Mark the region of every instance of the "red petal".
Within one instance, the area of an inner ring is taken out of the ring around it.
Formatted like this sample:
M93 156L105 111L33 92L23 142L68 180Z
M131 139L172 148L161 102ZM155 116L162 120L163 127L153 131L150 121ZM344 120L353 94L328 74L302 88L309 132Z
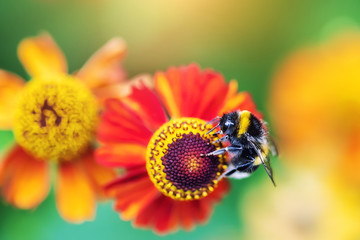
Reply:
M98 129L98 139L103 142L108 143L130 142L139 143L147 146L148 142L152 136L152 132L146 127L142 119L139 114L134 111L127 106L118 99L108 99L105 104L106 104L106 109L102 117L102 119Z
M148 88L143 84L137 87L133 86L131 94L127 98L122 100L127 104L135 111L140 115L145 123L152 131L155 131L163 124L168 121L164 110L159 100L152 90Z
M147 182L151 182L147 173L147 172L145 165L141 166L140 166L136 168L133 168L127 171L127 173L123 176L113 181L106 186L106 188L111 196L118 196L122 194L126 194L127 191L132 190L132 185L136 186L139 185L143 185L138 183L146 183L145 179Z
M214 204L221 200L228 191L229 186L227 181L221 181L213 193L203 199L191 201L177 201L163 195L159 195L146 205L138 214L135 220L134 224L139 227L153 228L158 234L165 234L172 231L175 231L178 226L180 226L186 230L191 230L197 224L203 224L208 221L209 217L211 216Z
M237 91L238 89L236 80L232 80L229 84L229 90L227 94L224 106L221 109L218 113L217 116L221 116L222 114L237 110L247 110L254 114L258 118L262 119L262 114L258 111L250 93L246 92L242 92L238 93Z
M124 143L122 144L107 144L97 149L95 153L96 158L99 163L105 166L112 167L123 167L127 168L137 166L143 166L146 162L145 158L146 154L146 149L143 145L135 144L130 144Z
M115 206L116 210L120 212L123 219L126 220L134 219L145 206L149 204L154 198L160 194L153 184L149 178L146 169L144 164L143 166L136 168L130 169L126 174L126 175L116 180L109 184L106 188L108 195L116 197L116 202Z
M222 75L210 69L200 70L199 66L195 64L188 65L190 66L175 68L169 68L166 74L162 73L161 72L155 75L155 88L161 99L165 104L170 114L174 117L179 117L177 115L184 117L195 117L207 120L212 119L218 112L223 105L228 89L228 87Z

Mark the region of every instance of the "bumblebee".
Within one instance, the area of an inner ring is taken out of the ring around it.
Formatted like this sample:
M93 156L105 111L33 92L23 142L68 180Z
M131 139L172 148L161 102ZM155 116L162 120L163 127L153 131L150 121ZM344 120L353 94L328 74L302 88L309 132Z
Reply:
M277 150L268 132L266 124L251 113L251 112L245 110L243 111L236 111L225 114L221 117L217 117L210 121L209 123L216 125L206 134L209 134L219 127L219 131L212 134L216 135L221 134L223 136L214 142L229 143L229 146L206 154L207 156L223 154L227 152L231 158L227 170L219 177L231 177L240 179L248 176L258 168L262 164L274 185L276 187L273 177L273 172L270 163L270 154L277 156Z

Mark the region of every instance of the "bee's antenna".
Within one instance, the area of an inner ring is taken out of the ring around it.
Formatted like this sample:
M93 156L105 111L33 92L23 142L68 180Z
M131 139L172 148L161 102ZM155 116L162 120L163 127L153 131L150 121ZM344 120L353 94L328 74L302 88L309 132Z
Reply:
M213 119L207 122L206 125L211 124L212 124L216 123L217 125L211 129L211 130L206 133L207 134L208 134L214 130L220 125L220 121L221 117L218 116Z
M218 124L206 133L206 135L210 133L216 129L220 124L219 122Z
M206 125L209 124L213 124L213 123L218 121L222 118L219 116L218 116L213 119L207 122Z

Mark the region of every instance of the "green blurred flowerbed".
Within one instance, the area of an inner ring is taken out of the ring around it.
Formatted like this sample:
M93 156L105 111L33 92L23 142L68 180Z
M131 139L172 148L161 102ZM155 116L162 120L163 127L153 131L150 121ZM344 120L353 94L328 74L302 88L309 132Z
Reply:
M263 113L271 132L279 147L280 157L271 158L275 179L278 186L274 188L262 166L248 178L240 180L230 179L230 191L214 207L207 223L198 225L191 231L180 230L161 237L149 229L135 228L130 221L124 221L114 209L114 200L108 200L98 203L95 220L78 224L69 223L60 216L57 209L54 186L56 182L55 166L51 168L51 189L48 197L36 209L26 210L18 209L2 199L0 203L0 239L150 239L287 239L360 239L359 177L360 161L360 99L358 94L360 74L360 27L359 2L351 0L339 1L293 1L277 0L270 2L245 0L213 1L173 1L157 0L153 1L77 0L22 0L16 1L2 0L0 4L0 69L14 73L28 81L31 77L22 66L17 55L19 43L24 39L47 32L52 36L66 57L69 73L76 73L93 54L111 39L118 37L126 41L127 49L122 65L128 79L132 79L141 74L153 75L170 67L197 63L202 68L210 68L222 74L228 84L233 78L237 81L239 91L246 91L251 94L258 110ZM1 162L6 152L14 145L14 136L11 130L0 131ZM1 95L0 101L6 101Z

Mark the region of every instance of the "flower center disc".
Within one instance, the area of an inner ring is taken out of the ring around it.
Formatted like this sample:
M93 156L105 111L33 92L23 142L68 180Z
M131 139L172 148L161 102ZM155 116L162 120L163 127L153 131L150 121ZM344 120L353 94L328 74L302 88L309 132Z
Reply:
M57 76L50 78L37 78L30 81L26 86L15 112L14 129L14 134L17 141L22 147L35 156L42 159L63 160L69 160L75 157L86 149L93 135L96 126L97 114L97 108L96 101L91 93L81 82L74 78L69 76Z
M205 121L194 118L180 118L169 122L161 126L152 137L147 148L147 171L152 181L159 190L166 195L174 199L183 200L188 200L199 199L208 195L208 193L213 191L218 182L217 180L226 167L224 156L206 156L206 154L222 147L220 144L212 144L212 142L218 139L216 136L205 134L211 129L212 125L206 125Z

